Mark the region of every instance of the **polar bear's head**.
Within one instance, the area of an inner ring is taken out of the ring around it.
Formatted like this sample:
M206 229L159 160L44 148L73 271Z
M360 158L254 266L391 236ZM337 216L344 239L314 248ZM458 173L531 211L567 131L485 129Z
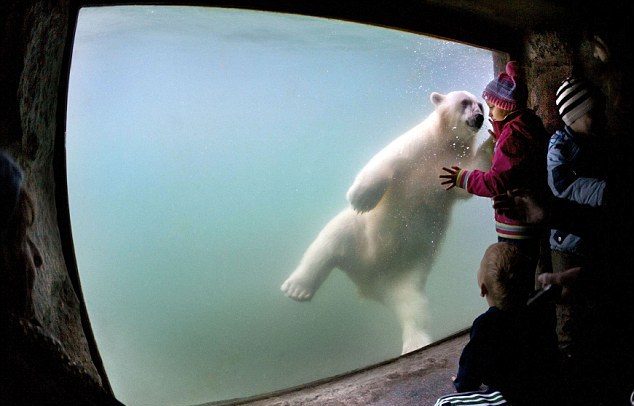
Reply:
M443 126L450 128L455 135L461 138L473 136L482 126L484 121L484 112L482 104L473 94L465 91L454 91L445 95L435 92L431 94L430 99L435 106L435 110L439 117Z

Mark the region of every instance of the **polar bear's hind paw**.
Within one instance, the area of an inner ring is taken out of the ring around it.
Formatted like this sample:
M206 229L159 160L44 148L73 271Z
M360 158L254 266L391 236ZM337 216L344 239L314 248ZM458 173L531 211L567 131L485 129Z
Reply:
M294 300L299 301L310 301L315 293L315 289L311 286L306 286L312 284L306 284L301 281L295 280L289 278L282 284L281 289L284 294L288 297Z

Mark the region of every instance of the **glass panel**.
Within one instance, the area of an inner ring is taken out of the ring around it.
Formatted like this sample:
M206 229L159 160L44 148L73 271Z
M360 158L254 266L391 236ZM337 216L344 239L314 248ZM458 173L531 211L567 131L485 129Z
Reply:
M433 109L429 93L465 90L478 96L493 75L491 51L404 32L339 21L273 13L192 7L102 7L81 9L76 33L69 90L67 140L69 194L75 247L85 298L99 348L117 397L128 405L192 404L253 395L313 381L399 356L402 344L398 319L385 305L359 297L355 285L339 270L333 271L310 302L299 303L286 297L280 288L324 225L348 204L345 195L359 170L385 145L423 120ZM458 202L426 287L430 337L437 340L467 327L486 306L476 288L475 271L486 246L495 240L490 201L474 198Z

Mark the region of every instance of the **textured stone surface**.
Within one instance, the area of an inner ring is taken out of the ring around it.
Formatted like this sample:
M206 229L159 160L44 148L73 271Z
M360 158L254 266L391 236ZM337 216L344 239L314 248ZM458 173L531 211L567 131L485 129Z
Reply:
M549 134L562 126L557 112L553 107L555 103L555 91L559 86L562 80L571 74L572 68L573 51L570 45L557 33L549 31L546 32L532 32L526 36L524 54L527 80L531 85L529 89L529 104L542 119Z
M83 304L69 276L59 233L54 165L55 143L58 131L58 105L60 80L64 74L64 56L68 41L70 2L66 0L45 1L10 1L3 3L1 16L4 30L1 52L3 58L2 71L2 87L3 113L1 117L0 147L12 154L23 169L26 182L24 187L34 203L34 224L26 230L28 237L39 250L41 261L36 268L31 300L34 308L34 319L5 323L13 316L3 314L3 352L3 371L8 362L14 375L3 382L18 394L36 396L30 400L40 399L34 387L28 387L28 382L39 382L42 386L51 378L51 387L64 387L64 381L69 384L83 382L89 387L102 387L102 376L96 368L82 317ZM20 266L2 272L21 272ZM41 358L41 375L37 362ZM22 381L14 381L14 377L22 377ZM61 389L54 394L65 395ZM19 328L30 325L34 328Z
M59 340L49 335L44 328L20 319L3 319L5 332L2 343L2 368L12 372L2 376L2 385L0 393L0 402L5 405L95 405L120 405L107 390L102 387L101 382L94 379L94 373L70 358Z
M207 405L291 406L308 404L319 405L400 406L432 406L438 397L455 391L451 379L457 370L458 360L462 349L468 340L468 334L461 334L444 342L424 348L376 366L331 379L321 381L291 390L254 398L237 400L230 402L215 402Z
M15 145L9 145L10 150L22 150L16 156L25 173L26 189L34 201L35 221L27 234L40 250L43 264L37 268L33 293L36 320L50 336L62 343L65 351L72 360L82 366L97 382L101 379L92 361L80 315L81 304L69 278L61 247L60 235L57 231L57 214L53 168L54 142L57 130L58 89L62 70L64 51L67 40L69 2L65 0L53 1L32 1L21 11L23 20L20 48L23 64L15 66L23 68L14 75L18 78L17 101L20 114L20 127L8 130L20 135Z

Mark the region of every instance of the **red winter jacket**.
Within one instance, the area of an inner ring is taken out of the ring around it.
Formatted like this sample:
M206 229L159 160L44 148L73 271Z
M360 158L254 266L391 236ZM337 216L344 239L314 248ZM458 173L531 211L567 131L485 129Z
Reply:
M503 121L493 122L495 143L491 169L486 172L478 170L459 170L456 185L475 195L491 198L512 189L521 188L530 189L539 193L544 193L548 190L546 164L546 158L549 135L546 131L540 118L531 109L522 109L509 114ZM506 238L517 239L533 238L537 229L497 213L495 217L498 236Z

